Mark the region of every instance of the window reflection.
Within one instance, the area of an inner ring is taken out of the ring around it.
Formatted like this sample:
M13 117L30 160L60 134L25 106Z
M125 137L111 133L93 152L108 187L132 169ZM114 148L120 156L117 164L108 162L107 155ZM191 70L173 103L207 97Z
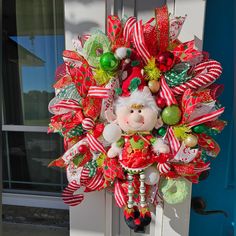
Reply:
M3 165L9 172L9 176L5 175L3 179L5 183L10 183L10 187L6 188L29 190L46 191L60 191L64 184L65 174L63 171L57 168L49 168L47 167L50 162L56 158L59 157L62 152L61 147L62 147L61 143L62 141L59 135L48 135L44 133L35 133L29 132L25 133L21 132L4 132L3 138L5 143L9 145L4 145L3 150Z
M46 106L53 96L53 90L52 85L54 81L54 72L58 64L62 63L61 58L61 54L64 48L64 31L63 0L57 0L54 6L55 1L49 0L25 0L10 0L3 3L3 29L4 33L3 62L4 69L3 74L4 112L5 124L24 125L47 125L50 115Z
M3 123L4 127L3 138L3 184L5 191L15 191L20 192L27 190L31 191L60 192L67 181L63 170L48 168L47 166L50 161L60 156L62 152L62 139L57 135L49 135L44 132L33 132L38 129L34 126L47 126L50 116L48 109L48 103L54 95L54 91L52 85L54 82L54 72L57 66L62 63L61 55L64 48L64 0L8 0L2 2L3 22L2 26L3 32L3 75L2 79L3 89L0 93L3 104Z

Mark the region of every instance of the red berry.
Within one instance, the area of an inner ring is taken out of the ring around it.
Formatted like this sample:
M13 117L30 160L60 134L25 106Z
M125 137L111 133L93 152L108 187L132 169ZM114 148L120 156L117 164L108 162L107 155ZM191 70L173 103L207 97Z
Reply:
M80 145L78 149L81 154L82 154L86 153L88 149L87 145L81 144L83 145Z
M162 97L158 97L157 96L156 101L157 106L161 108L162 109L166 106L166 102L165 99L161 98Z

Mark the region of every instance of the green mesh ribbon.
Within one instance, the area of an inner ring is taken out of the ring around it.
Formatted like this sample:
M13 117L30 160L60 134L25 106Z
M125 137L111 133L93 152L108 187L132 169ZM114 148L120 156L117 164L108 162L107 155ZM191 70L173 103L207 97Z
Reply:
M190 77L187 73L190 67L190 64L186 63L181 63L177 64L169 71L165 73L165 78L167 83L169 87L173 87L177 86L186 82L190 79L191 79L191 75Z
M110 44L109 40L105 34L100 33L96 33L89 37L87 41L85 43L83 48L83 52L85 56L85 57L91 66L97 67L99 66L100 58L102 54L110 51Z
M98 166L96 160L93 160L89 162L84 166L89 169L90 173L89 171L89 177L93 177L96 173L97 168Z
M71 84L65 87L57 94L56 98L63 99L72 99L78 101L82 100L81 99L81 97L78 92L74 84Z
M79 125L74 128L75 129L70 130L67 134L69 138L71 138L75 136L79 136L83 134L84 132L83 127L82 129L82 124Z
M165 179L161 182L160 189L161 192L163 196L163 199L169 204L176 204L180 203L184 201L188 195L190 190L188 185L186 181L182 178L178 178L180 179Z

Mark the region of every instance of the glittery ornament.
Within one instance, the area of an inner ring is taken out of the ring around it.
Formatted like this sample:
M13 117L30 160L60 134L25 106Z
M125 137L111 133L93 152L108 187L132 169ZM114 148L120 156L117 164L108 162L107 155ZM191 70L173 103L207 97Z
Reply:
M157 61L157 65L159 69L163 72L165 72L171 69L173 66L175 62L175 58L174 54L168 51L164 51L166 52L160 52L157 57L156 59Z
M105 53L100 57L100 64L101 68L105 71L113 71L118 68L119 63L117 59L114 55L113 53L109 52Z
M162 118L163 122L169 125L174 125L178 123L179 123L179 122L181 118L181 112L180 108L176 105L172 105L167 107L162 111Z
M195 147L198 143L198 138L194 135L191 134L187 135L187 136L184 140L185 145L189 147Z
M152 93L157 93L159 91L160 87L160 82L156 80L151 80L148 82L148 86Z

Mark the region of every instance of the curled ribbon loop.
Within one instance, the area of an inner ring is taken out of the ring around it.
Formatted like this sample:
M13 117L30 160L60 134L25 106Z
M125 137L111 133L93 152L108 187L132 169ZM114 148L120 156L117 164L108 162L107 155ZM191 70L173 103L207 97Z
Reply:
M175 104L177 104L177 102L173 93L167 84L165 80L164 76L162 76L160 81L161 83L160 97L164 98L165 99L168 106Z
M126 22L124 26L123 35L125 42L127 42L127 43L131 41L133 33L134 27L135 22L136 24L136 18L134 17L129 17Z
M151 57L151 56L147 49L147 46L146 46L143 34L143 29L142 20L136 22L134 26L134 34L133 38L136 49L143 60L147 63Z
M195 90L209 86L212 83L217 79L219 78L222 72L222 68L220 63L214 60L208 60L208 61L200 63L194 68L194 73L196 73L196 76L184 83L171 89L172 91L175 95L181 95L189 88Z
M125 206L127 202L128 199L127 194L125 194L120 181L118 180L117 179L114 185L115 189L114 187L114 196L117 204L120 208Z
M165 174L169 172L171 168L171 165L168 163L158 163L157 167L159 171L161 174Z
M180 143L178 139L175 137L172 127L169 127L167 131L166 137L167 137L168 142L169 142L172 154L176 154L178 151L180 147Z

